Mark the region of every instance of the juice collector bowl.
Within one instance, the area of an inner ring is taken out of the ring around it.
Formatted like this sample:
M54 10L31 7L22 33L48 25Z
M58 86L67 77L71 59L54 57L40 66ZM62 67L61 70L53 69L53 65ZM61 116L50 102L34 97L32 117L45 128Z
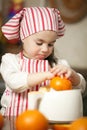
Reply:
M83 105L81 91L80 89L67 90L63 91L56 91L52 89L48 92L30 92L28 96L29 105L29 109L37 109L43 113L48 119L51 122L69 122L73 121L78 118L82 116L83 116Z

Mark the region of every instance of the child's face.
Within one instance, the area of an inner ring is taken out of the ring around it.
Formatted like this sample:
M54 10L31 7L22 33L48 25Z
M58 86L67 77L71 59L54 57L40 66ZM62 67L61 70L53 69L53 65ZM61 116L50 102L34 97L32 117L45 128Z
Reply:
M57 33L53 31L41 31L43 32L39 32L32 35L28 37L23 40L22 39L23 45L23 54L27 57L31 59L38 59L42 60L46 58L51 54L54 47L54 43L56 42L57 37Z

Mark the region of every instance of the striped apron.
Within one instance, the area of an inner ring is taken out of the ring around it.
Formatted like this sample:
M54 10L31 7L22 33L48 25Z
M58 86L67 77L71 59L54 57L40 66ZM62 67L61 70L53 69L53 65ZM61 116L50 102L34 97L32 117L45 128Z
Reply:
M16 117L24 111L28 109L29 109L28 97L28 93L31 91L38 91L38 90L41 86L45 86L49 84L47 83L50 81L46 81L42 82L42 83L31 88L26 90L27 91L21 92L23 93L18 93L12 92L12 98L10 107L7 108L6 113L5 113L8 118L9 118L10 122L10 130L15 130L15 126L13 124ZM25 58L21 52L20 54L20 63L19 61L20 65L20 70L23 72L33 73L40 72L48 71L48 61L46 60L39 60L27 59L26 56Z

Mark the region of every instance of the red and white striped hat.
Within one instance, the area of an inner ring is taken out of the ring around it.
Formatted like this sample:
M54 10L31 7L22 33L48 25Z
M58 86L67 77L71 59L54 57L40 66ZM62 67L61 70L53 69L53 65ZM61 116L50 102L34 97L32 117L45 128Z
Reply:
M56 8L40 7L31 7L29 8L24 8L18 13L9 20L6 24L2 26L2 31L7 39L9 40L16 39L20 39L22 40L31 35L38 32L42 31L49 30L57 32L58 36L58 38L64 35L65 26L60 16L60 14L59 10L55 9Z

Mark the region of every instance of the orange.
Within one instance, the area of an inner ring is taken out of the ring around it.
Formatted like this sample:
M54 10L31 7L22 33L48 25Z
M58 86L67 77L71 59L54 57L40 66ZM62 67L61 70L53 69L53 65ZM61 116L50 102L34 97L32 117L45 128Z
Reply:
M16 130L48 130L48 128L49 124L47 119L42 113L37 110L26 110L26 111L19 115L16 119Z
M54 124L53 126L53 130L69 130L70 126L69 124Z
M62 78L57 76L57 77L52 78L50 82L50 87L58 91L61 90L68 90L72 89L72 84L70 80L65 78L65 77Z
M4 118L0 113L0 129L3 127L4 123Z
M69 130L87 130L87 117L82 117L72 122Z

